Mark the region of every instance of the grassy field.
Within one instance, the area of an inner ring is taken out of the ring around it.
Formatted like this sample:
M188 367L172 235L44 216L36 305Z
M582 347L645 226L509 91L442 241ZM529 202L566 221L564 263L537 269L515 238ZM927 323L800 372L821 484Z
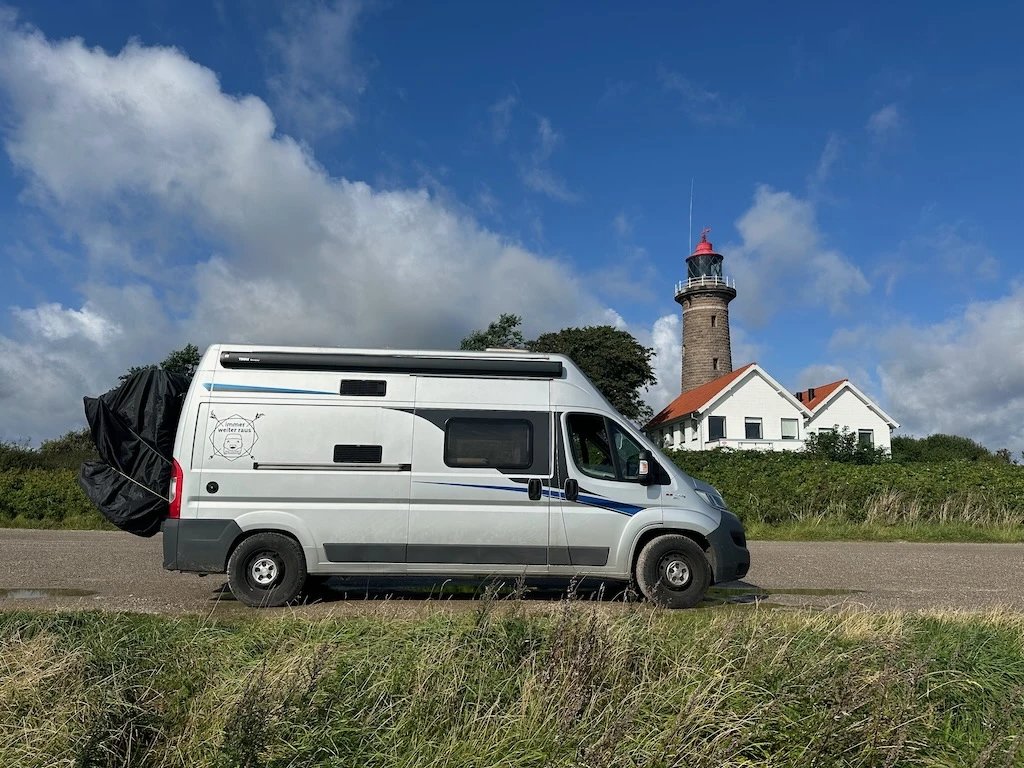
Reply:
M310 621L281 616L224 623L130 615L0 613L0 764L14 766L247 766L452 766L867 766L1013 766L1024 762L1024 617L792 612L749 606L667 614L641 606L594 607L566 602L526 614L517 602L482 601L471 613L437 612L425 618L397 618L384 606L361 618Z

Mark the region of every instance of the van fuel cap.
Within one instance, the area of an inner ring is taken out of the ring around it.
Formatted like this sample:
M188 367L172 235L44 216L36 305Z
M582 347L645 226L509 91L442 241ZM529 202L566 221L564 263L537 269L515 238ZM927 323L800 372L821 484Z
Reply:
M212 494L216 493L219 489L219 485L215 482L212 481L207 484L206 489L208 493Z

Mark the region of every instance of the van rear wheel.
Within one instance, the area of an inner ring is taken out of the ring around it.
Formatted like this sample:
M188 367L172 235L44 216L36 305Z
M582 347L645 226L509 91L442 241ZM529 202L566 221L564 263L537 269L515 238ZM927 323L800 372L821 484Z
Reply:
M666 534L652 539L643 548L636 563L635 576L640 590L648 600L662 607L678 609L691 608L702 601L711 582L712 577L710 565L702 549L692 540L682 535Z
M279 607L292 602L300 593L307 578L305 558L301 548L293 539L278 533L260 533L243 540L234 550L228 562L228 575L230 590L239 601L251 607Z

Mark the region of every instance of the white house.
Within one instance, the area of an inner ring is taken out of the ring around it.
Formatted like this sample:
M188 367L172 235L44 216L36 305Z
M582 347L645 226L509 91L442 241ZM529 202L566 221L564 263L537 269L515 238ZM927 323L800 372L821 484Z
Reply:
M813 432L846 427L857 433L861 440L889 450L891 443L891 430L900 426L846 379L792 395L756 363L752 363L680 395L646 425L645 432L665 448L696 450L724 447L739 449L775 450L797 450L803 448L806 435Z
M810 412L811 416L806 425L806 431L813 432L847 428L858 435L859 443L891 450L891 433L900 426L875 403L848 380L843 380L799 392L795 395Z

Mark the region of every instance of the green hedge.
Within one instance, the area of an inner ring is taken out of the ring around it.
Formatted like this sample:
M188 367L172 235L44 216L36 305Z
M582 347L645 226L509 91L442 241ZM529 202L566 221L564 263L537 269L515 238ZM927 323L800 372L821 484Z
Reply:
M1004 463L957 461L909 463L889 462L873 465L846 464L811 458L797 453L726 452L718 451L694 452L679 451L670 455L684 471L717 487L733 510L745 521L775 525L798 521L834 519L854 523L871 522L886 525L926 523L963 523L982 526L1024 524L1024 467Z

